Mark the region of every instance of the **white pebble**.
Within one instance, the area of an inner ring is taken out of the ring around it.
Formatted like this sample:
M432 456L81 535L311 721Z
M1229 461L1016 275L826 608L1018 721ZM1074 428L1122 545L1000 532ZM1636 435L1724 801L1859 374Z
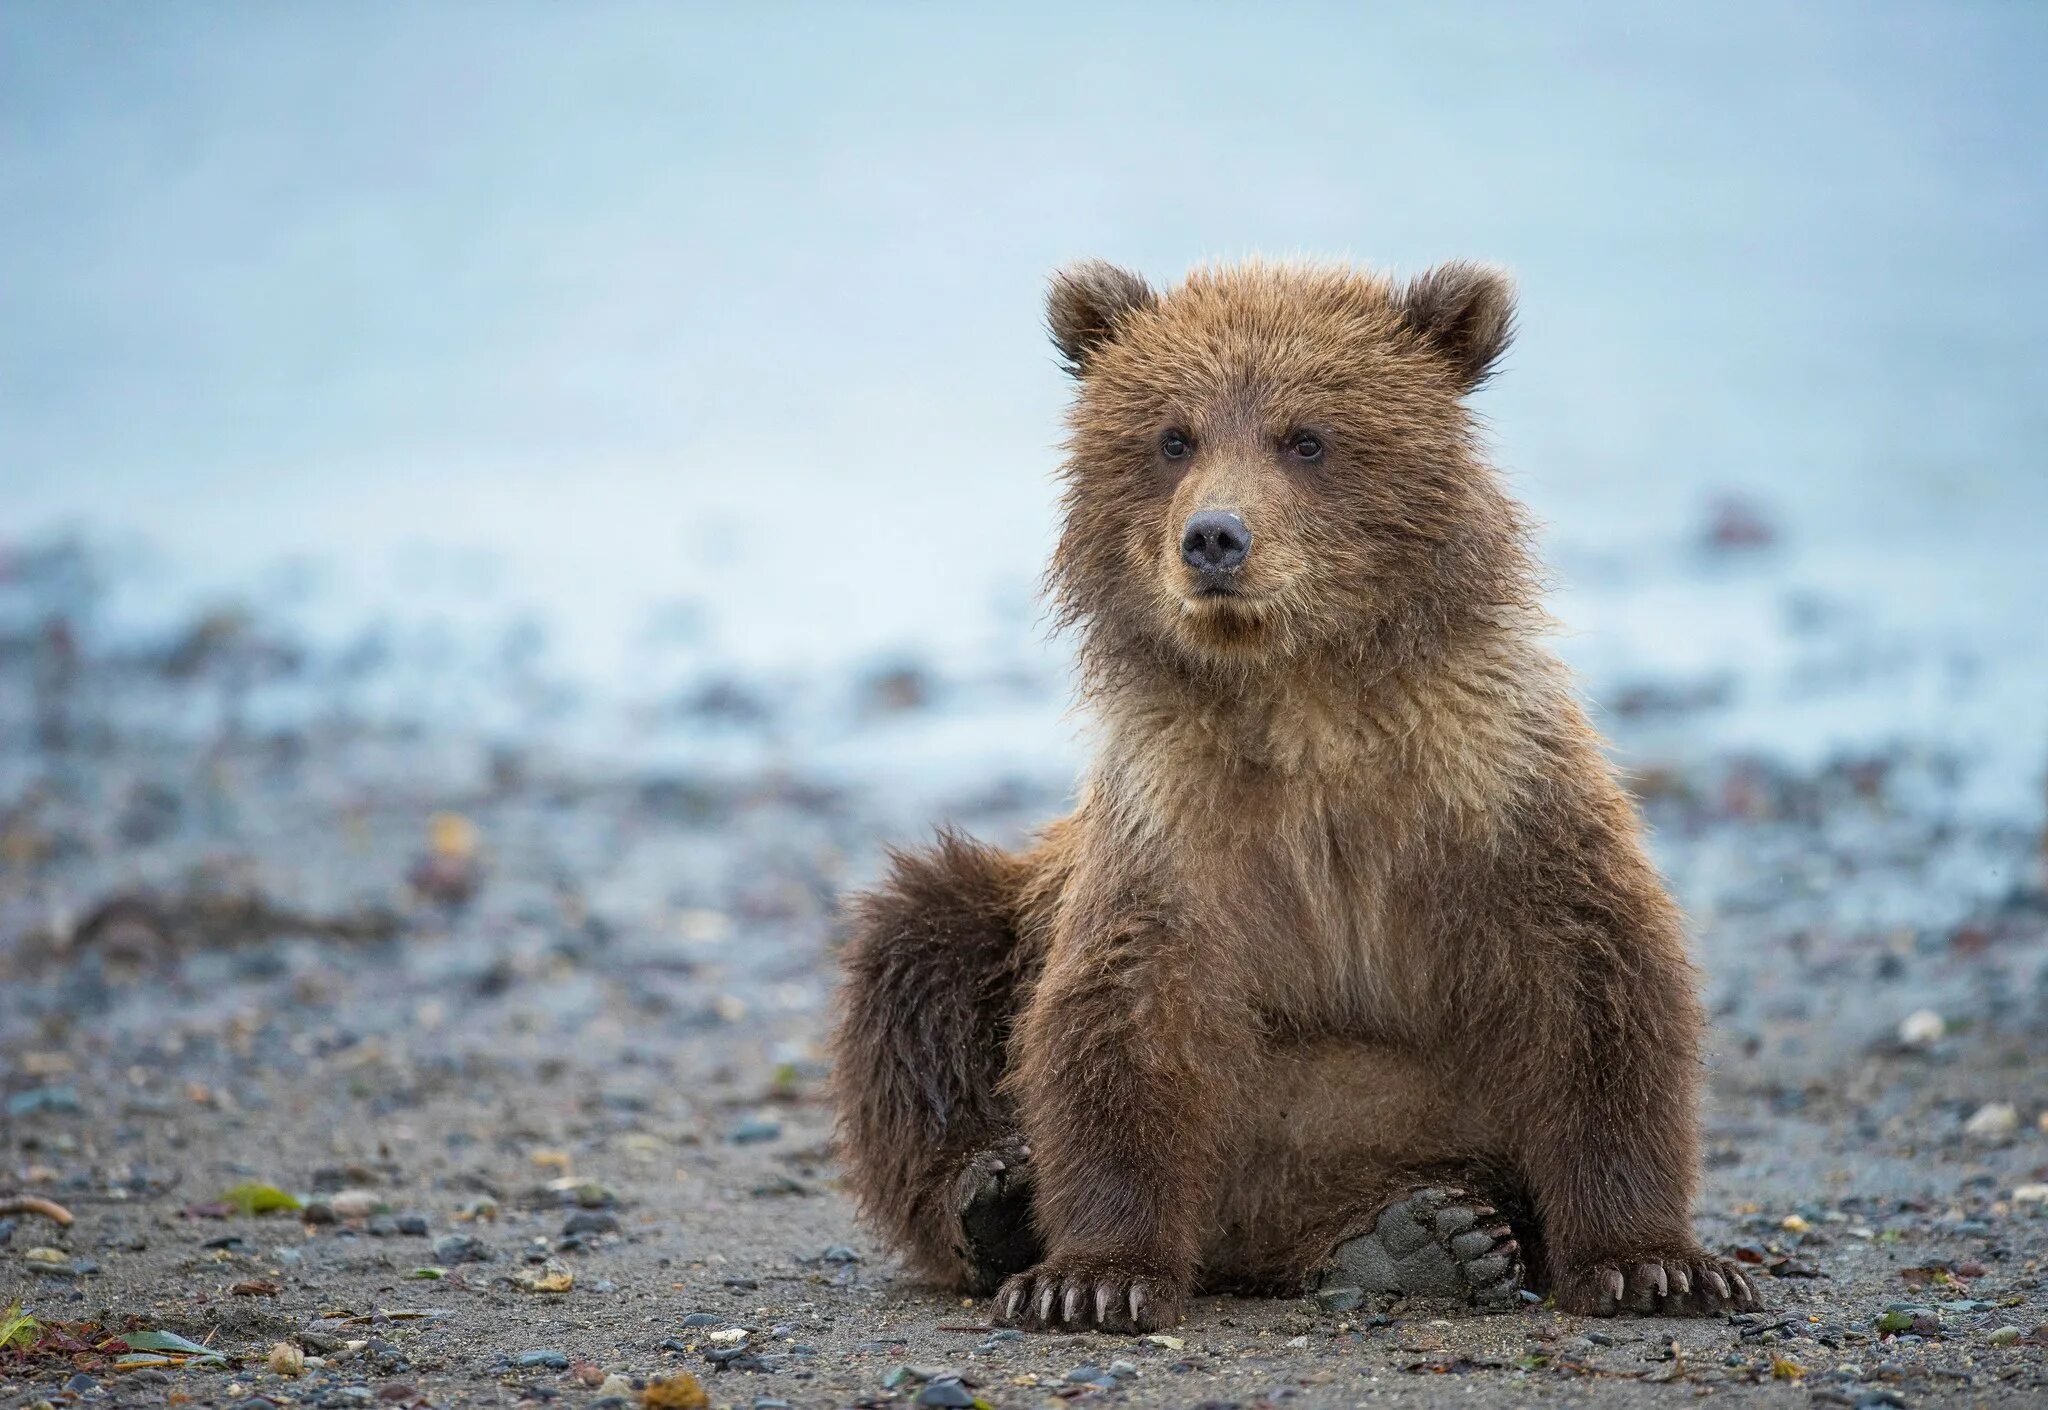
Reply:
M1900 1042L1908 1046L1925 1047L1937 1042L1946 1034L1946 1024L1942 1016L1933 1010L1923 1009L1911 1013L1901 1022L1898 1032Z
M2012 1203L2017 1204L2048 1204L2048 1183L2032 1183L2016 1186L2012 1193Z
M1965 1123L1964 1130L1970 1136L1982 1138L1996 1138L2008 1135L2015 1131L2018 1125L2018 1114L2016 1108L2008 1103L1987 1103L1979 1108Z

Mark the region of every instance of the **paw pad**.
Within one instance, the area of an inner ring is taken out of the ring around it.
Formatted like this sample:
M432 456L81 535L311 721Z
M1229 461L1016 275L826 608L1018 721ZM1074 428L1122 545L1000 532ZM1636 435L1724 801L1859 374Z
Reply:
M1471 1303L1488 1307L1513 1305L1524 1273L1518 1242L1496 1211L1458 1188L1427 1187L1393 1200L1379 1212L1370 1231L1339 1243L1315 1283L1318 1300L1332 1310L1355 1305L1364 1294L1394 1294Z

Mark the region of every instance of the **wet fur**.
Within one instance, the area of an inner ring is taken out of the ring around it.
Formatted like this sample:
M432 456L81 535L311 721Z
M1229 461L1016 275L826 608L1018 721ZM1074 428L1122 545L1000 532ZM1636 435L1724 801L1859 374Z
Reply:
M1523 520L1485 457L1463 397L1494 369L1512 328L1512 293L1500 274L1451 264L1404 285L1352 269L1254 264L1202 271L1163 296L1130 273L1091 263L1056 276L1050 303L1055 340L1077 379L1052 593L1081 642L1083 689L1101 738L1078 808L1018 854L945 837L933 851L902 855L882 888L854 902L834 1043L845 1170L869 1218L923 1276L976 1291L1010 1272L996 1314L1026 1325L1164 1326L1198 1285L1292 1290L1394 1193L1444 1175L1514 1211L1533 1277L1571 1311L1715 1311L1754 1294L1692 1239L1702 1018L1677 912L1644 854L1638 822L1562 669L1545 646ZM958 1234L959 1172L978 1150L1018 1140L1030 1148L1041 1264L1024 1270L975 1267ZM1234 598L1196 596L1176 544L1190 512L1223 506L1243 514L1254 540ZM1326 445L1313 467L1289 459L1289 436L1306 427ZM1185 464L1160 457L1164 429L1185 429L1197 449Z

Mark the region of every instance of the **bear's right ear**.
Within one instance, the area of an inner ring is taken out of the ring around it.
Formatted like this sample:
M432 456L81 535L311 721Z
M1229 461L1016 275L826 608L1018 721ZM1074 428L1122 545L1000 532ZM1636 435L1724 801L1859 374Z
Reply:
M1068 371L1076 377L1084 373L1095 351L1115 333L1118 323L1130 312L1153 305L1157 295L1140 276L1102 260L1085 260L1061 270L1052 277L1048 298L1048 327Z

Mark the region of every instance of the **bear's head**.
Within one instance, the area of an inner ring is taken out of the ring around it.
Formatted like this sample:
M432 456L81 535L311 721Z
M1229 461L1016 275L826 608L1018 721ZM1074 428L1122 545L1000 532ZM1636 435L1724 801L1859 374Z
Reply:
M1356 658L1417 645L1529 598L1521 519L1485 458L1465 397L1489 376L1512 336L1513 294L1505 275L1481 266L1453 262L1403 283L1345 268L1254 263L1199 271L1166 293L1108 263L1086 262L1055 275L1048 302L1051 334L1079 388L1069 419L1062 536L1049 577L1064 620L1081 625L1096 659L1164 655L1190 666L1245 671L1319 651Z

